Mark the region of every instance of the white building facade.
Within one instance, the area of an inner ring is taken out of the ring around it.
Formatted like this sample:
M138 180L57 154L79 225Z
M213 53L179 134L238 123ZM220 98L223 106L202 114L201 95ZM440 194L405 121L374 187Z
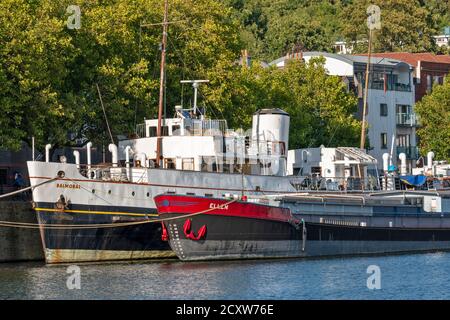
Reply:
M397 165L399 153L406 153L409 172L413 168L418 157L418 153L416 137L416 129L417 123L414 111L415 95L413 81L413 70L412 66L398 60L372 57L370 69L370 83L368 93L368 105L366 117L368 124L368 136L370 147L367 152L378 161L378 169L382 171L382 157L385 152L391 154L392 164ZM357 118L362 119L363 94L365 83L365 75L368 58L364 56L333 54L322 52L305 52L302 56L304 61L308 62L311 58L323 56L326 60L325 67L330 75L340 76L348 85L348 90L352 91L359 97L359 105ZM283 68L288 57L284 57L269 63Z

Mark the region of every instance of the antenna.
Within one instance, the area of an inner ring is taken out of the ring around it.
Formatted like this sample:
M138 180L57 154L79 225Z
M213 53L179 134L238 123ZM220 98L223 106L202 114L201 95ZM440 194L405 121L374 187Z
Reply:
M197 112L197 98L198 88L201 83L209 83L209 80L181 80L180 83L192 83L192 87L194 88L194 101L193 112L195 116Z

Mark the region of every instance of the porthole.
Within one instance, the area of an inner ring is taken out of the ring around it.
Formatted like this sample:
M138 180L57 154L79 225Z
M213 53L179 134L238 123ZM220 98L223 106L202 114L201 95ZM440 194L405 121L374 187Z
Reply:
M135 192L133 190L132 195L133 196L135 196Z
M146 195L148 198L150 195L150 193L148 191Z
M95 189L92 189L92 193L95 194Z
M111 190L110 191L109 189L108 194L111 194Z

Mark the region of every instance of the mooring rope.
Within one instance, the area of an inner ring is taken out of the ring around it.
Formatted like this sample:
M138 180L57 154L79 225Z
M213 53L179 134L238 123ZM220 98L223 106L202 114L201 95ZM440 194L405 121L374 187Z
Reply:
M21 189L8 193L0 195L0 199L3 198L9 197L13 195L21 193L29 190L32 189L36 188L45 184L53 181L59 178L60 177L56 177L51 179L50 179L33 186L31 186Z
M156 223L173 220L182 219L194 216L207 213L218 209L222 209L232 203L236 202L239 199L234 199L230 201L218 206L218 207L208 209L190 214L173 217L157 219L153 219L149 220L129 222L117 223L93 224L80 224L76 225L62 224L57 224L47 225L32 223L21 222L5 221L0 221L0 226L9 227L35 229L85 229L106 228L110 228L130 226L151 223ZM61 212L65 212L62 209Z

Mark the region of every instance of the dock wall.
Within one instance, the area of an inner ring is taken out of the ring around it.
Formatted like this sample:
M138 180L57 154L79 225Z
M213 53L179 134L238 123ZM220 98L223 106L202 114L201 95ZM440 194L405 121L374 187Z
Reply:
M30 229L6 227L0 226L0 262L27 261L40 260L44 259L40 234L38 229ZM30 201L0 201L0 221L11 221L37 223L36 215L31 206Z

